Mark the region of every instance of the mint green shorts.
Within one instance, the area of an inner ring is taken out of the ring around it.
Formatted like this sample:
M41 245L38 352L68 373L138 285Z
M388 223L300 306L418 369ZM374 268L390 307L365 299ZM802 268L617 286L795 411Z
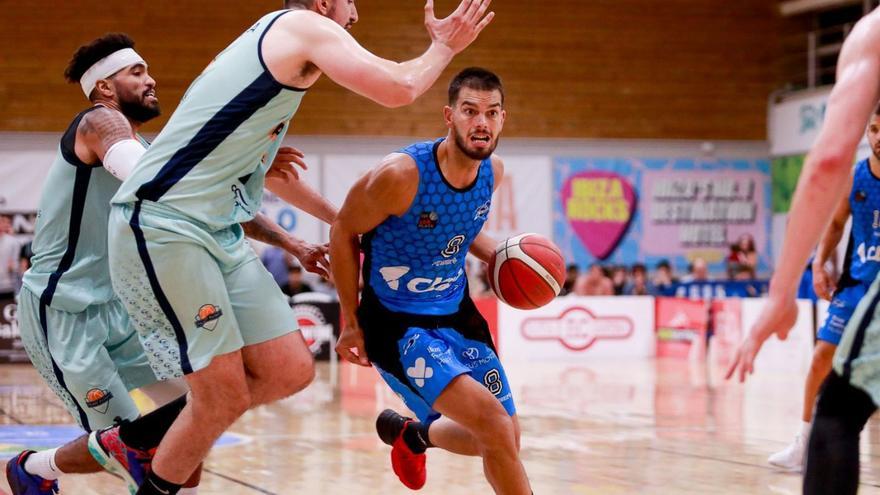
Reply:
M237 225L218 231L212 231L166 206L150 202L113 205L109 223L109 245L111 276L114 289L127 308L156 376L161 379L181 376L207 367L215 356L236 352L246 346L263 343L298 330L297 321L285 296L244 238L242 228Z
M73 313L59 310L41 304L39 296L24 287L19 294L18 317L21 339L32 362L50 388L60 399L78 423L87 431L104 428L113 424L116 417L132 420L138 417L139 411L128 392L157 381L123 305L118 299L87 307L83 312Z

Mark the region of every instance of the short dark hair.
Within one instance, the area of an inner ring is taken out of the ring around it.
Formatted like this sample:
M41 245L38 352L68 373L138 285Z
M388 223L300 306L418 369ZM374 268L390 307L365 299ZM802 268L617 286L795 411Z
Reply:
M647 270L645 265L641 263L637 263L633 265L632 266L631 270L632 274L640 273L645 274L646 274Z
M658 270L663 268L671 270L671 266L669 261L665 259L661 260L657 263L656 268Z
M108 33L101 37L96 39L89 43L81 46L77 49L64 72L66 80L71 83L78 83L86 71L97 62L111 54L119 50L127 48L133 48L135 44L133 40L125 33Z
M461 89L465 87L476 90L483 91L489 91L498 90L501 95L502 104L503 106L505 96L502 81L496 74L486 69L478 67L470 67L463 70L456 75L450 83L448 91L449 105L454 106L458 99Z
M306 8L312 8L315 0L284 0L283 7L288 9L295 6Z

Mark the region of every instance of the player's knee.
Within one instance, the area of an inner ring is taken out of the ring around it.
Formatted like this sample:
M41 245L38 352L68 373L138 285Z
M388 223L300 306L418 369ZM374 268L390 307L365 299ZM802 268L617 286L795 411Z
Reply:
M251 395L245 381L225 382L221 381L202 389L194 389L191 398L194 414L205 417L209 417L221 423L234 421L248 410L251 405Z
M516 433L513 422L504 409L500 408L485 411L480 417L472 432L484 449L518 449L518 436Z
M309 359L288 368L284 376L279 377L278 391L284 397L292 395L306 388L315 379L315 368L313 360Z

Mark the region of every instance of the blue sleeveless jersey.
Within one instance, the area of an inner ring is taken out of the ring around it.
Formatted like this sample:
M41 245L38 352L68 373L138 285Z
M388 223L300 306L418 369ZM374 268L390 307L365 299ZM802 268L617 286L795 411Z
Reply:
M869 162L865 159L857 164L855 168L853 184L849 199L852 218L850 239L841 286L850 285L854 282L871 285L880 270L880 178L874 176L870 169Z
M442 139L414 144L399 151L413 158L419 170L419 184L417 193L408 211L402 216L391 216L365 236L365 249L364 278L384 306L393 311L415 314L438 315L452 314L457 311L466 289L465 260L469 247L487 219L494 187L494 177L490 158L481 162L476 180L467 188L459 189L452 187L441 173L436 156L437 149Z

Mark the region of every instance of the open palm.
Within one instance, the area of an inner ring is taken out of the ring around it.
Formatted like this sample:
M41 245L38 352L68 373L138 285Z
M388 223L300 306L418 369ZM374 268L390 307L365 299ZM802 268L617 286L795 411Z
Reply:
M433 0L427 0L425 7L425 25L433 42L444 45L450 48L454 54L458 54L473 42L479 34L494 18L494 12L485 15L492 0L462 0L457 9L446 18L440 19L435 18Z

